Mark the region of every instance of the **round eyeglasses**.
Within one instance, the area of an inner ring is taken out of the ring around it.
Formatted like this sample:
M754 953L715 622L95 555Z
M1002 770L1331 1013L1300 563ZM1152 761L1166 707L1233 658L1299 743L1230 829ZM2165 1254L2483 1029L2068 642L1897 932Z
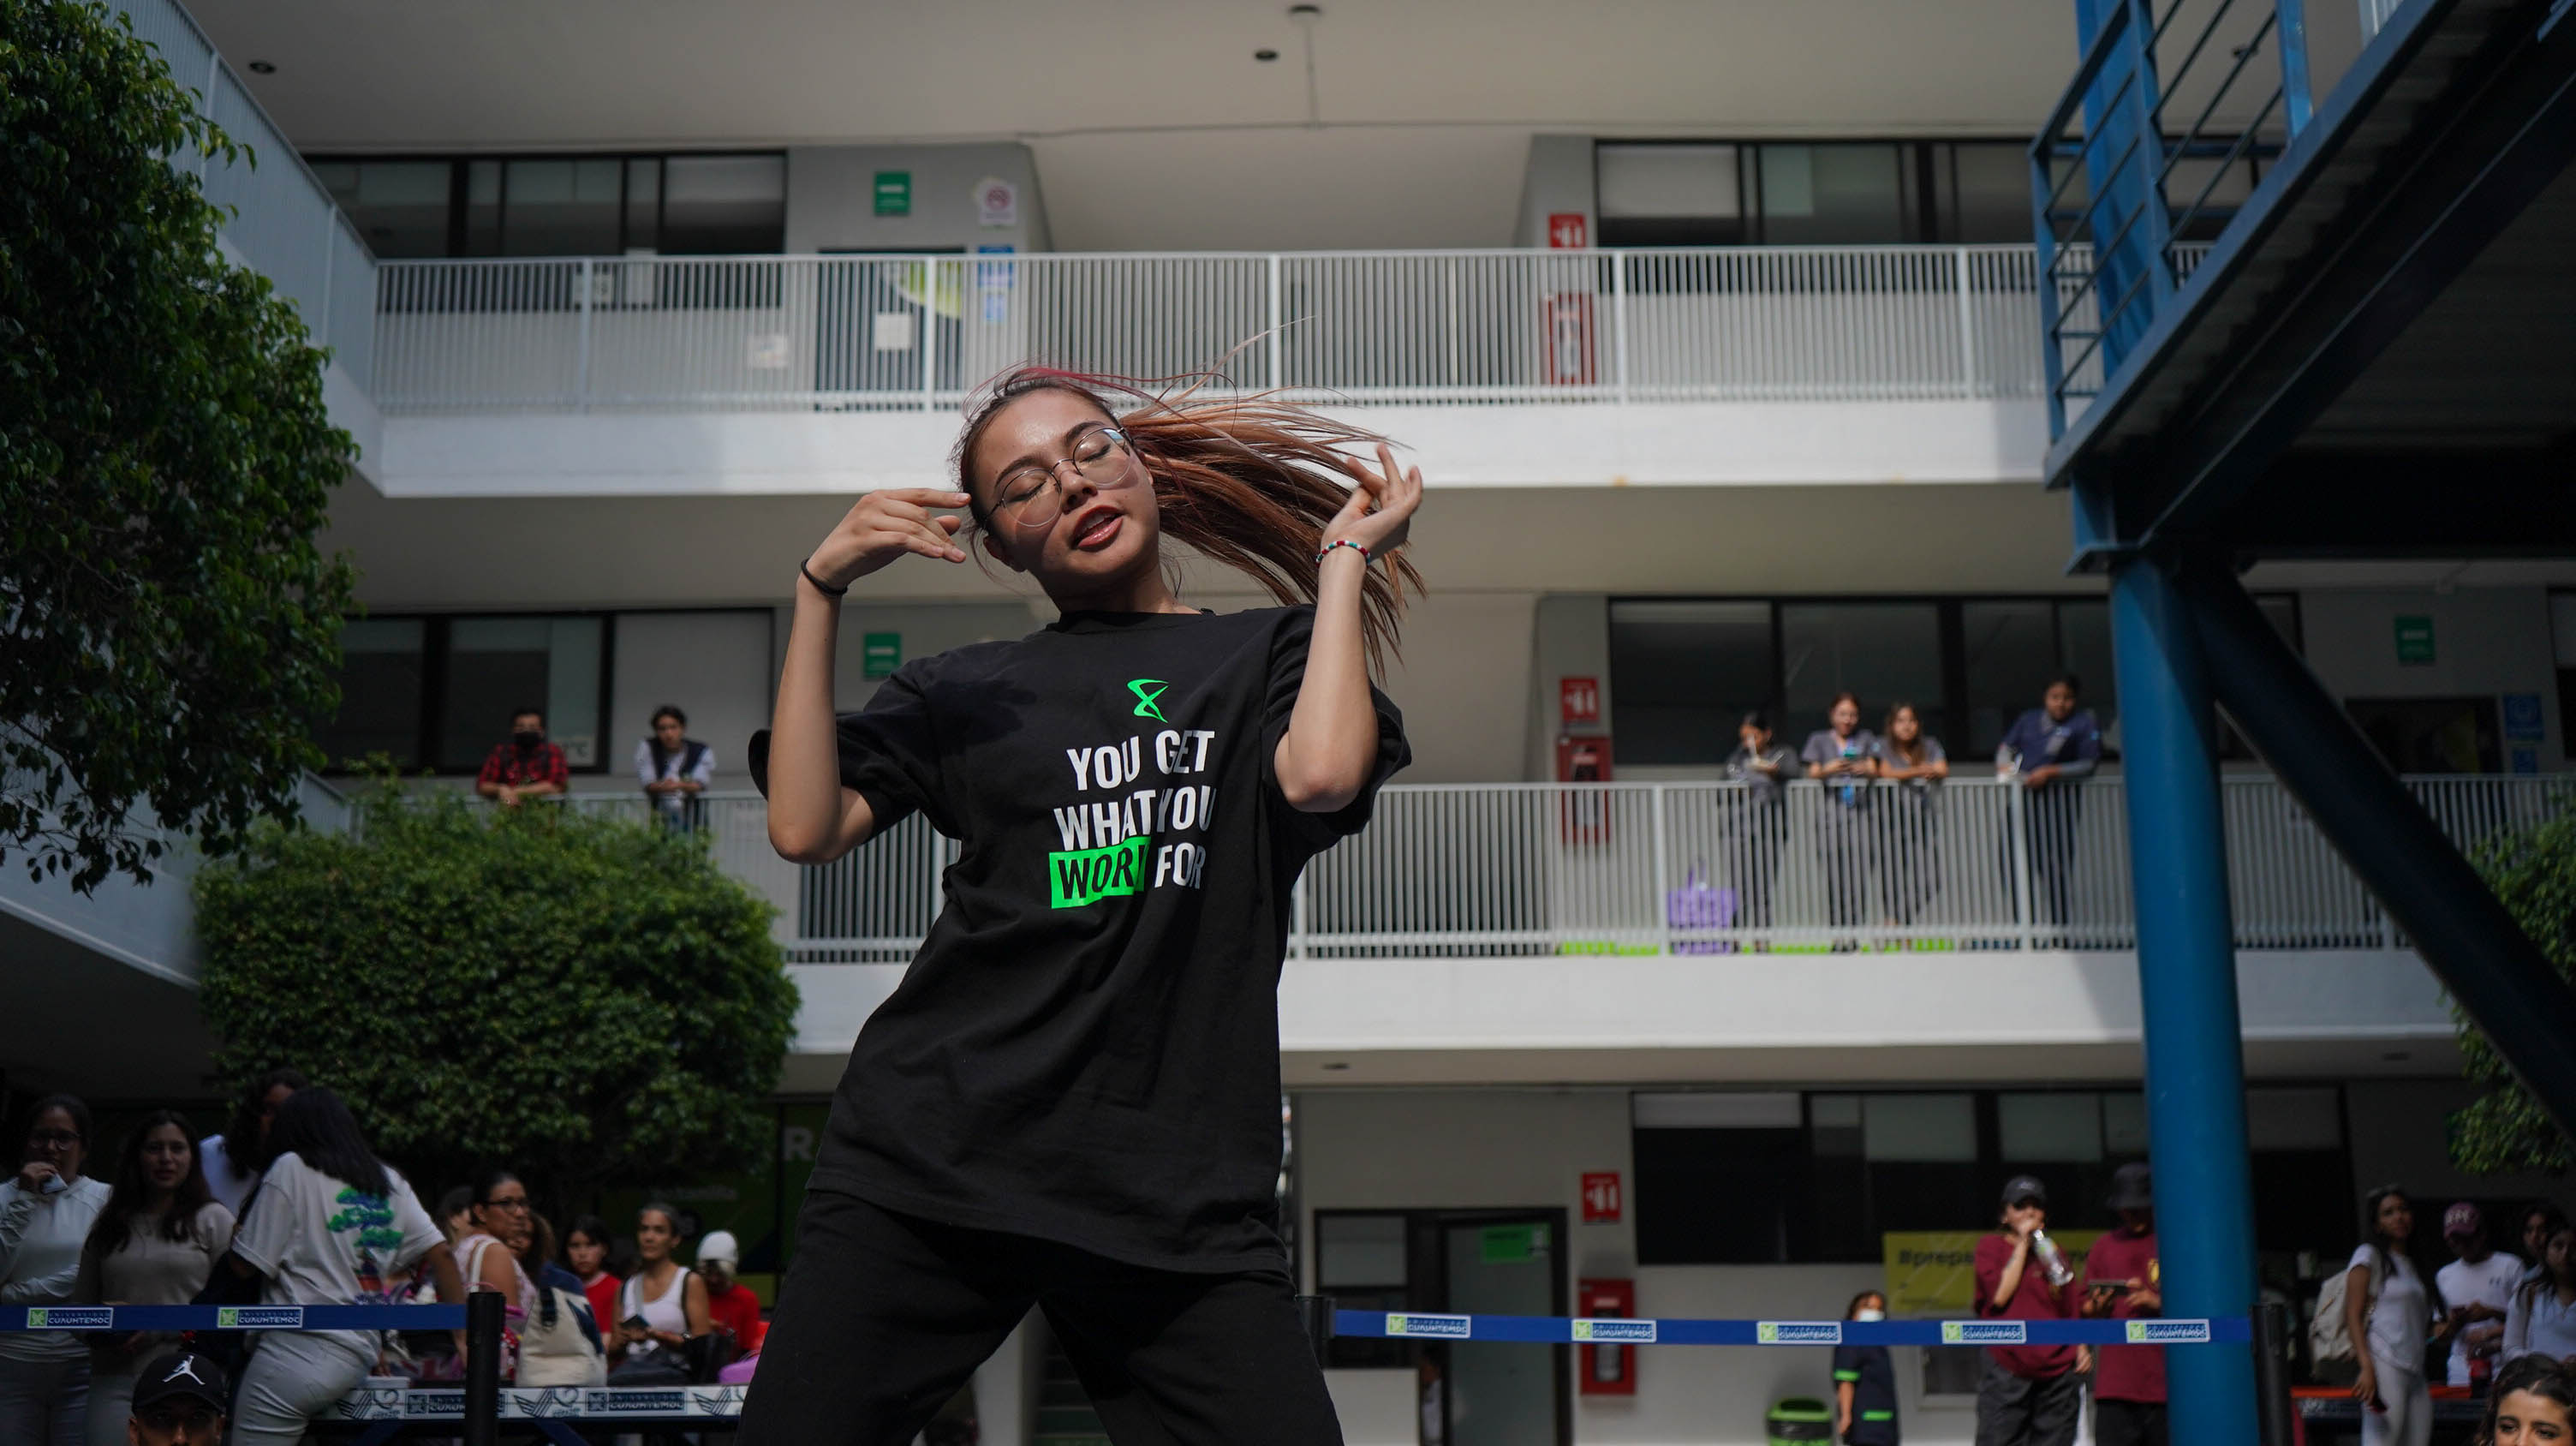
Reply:
M1137 475L1135 450L1121 428L1101 425L1080 433L1073 441L1069 457L1050 465L1026 464L1005 473L996 486L992 517L1021 532L1042 531L1062 513L1062 470L1068 461L1095 490L1112 490L1132 485Z

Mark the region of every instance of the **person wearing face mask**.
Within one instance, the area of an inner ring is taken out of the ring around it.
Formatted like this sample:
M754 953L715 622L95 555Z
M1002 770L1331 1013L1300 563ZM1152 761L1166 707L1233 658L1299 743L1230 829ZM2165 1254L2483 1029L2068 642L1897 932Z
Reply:
M1885 1346L1844 1344L1834 1348L1833 1375L1836 1385L1836 1439L1846 1446L1900 1446L1896 1392L1891 1355ZM1880 1292L1868 1289L1852 1299L1845 1319L1857 1322L1876 1322L1885 1320L1886 1297Z
M108 1305L182 1305L194 1298L231 1242L234 1214L212 1197L184 1116L164 1109L148 1117L129 1137L121 1152L114 1186L84 1245L75 1300ZM88 1446L115 1446L124 1440L140 1365L153 1353L176 1344L176 1337L144 1332L122 1332L89 1337L92 1372L88 1424Z
M525 798L561 795L568 790L568 765L561 747L546 738L543 710L533 707L521 707L513 713L510 739L494 747L482 767L476 786L477 794L513 809Z
M668 827L685 830L697 828L703 821L703 806L698 800L711 782L716 758L710 745L686 736L687 717L678 707L666 704L653 713L651 734L638 742L634 760L638 779L658 818Z
M71 1095L54 1095L38 1100L21 1137L23 1166L0 1190L0 1308L68 1304L74 1297L83 1242L112 1192L107 1184L83 1174L92 1121L86 1105ZM89 1352L82 1338L63 1331L0 1332L0 1441L12 1446L82 1446L90 1378Z

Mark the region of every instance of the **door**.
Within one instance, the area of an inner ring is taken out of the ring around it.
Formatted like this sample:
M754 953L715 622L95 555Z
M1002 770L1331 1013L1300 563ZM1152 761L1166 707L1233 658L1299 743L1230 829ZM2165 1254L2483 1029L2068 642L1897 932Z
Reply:
M1443 1403L1447 1420L1443 1446L1559 1446L1562 1438L1564 1348L1515 1343L1466 1341L1445 1344ZM1559 1314L1563 1284L1562 1211L1441 1222L1447 1311L1455 1313L1542 1316Z

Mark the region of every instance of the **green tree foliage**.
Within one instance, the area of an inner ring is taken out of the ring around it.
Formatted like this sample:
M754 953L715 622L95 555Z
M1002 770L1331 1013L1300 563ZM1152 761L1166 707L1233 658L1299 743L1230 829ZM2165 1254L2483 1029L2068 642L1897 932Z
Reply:
M17 848L32 876L64 870L86 891L116 869L144 877L159 840L131 822L143 810L218 855L238 846L259 818L291 818L300 770L321 760L309 737L337 706L338 628L350 605L351 569L318 553L312 539L355 454L351 438L328 423L320 392L324 356L263 276L224 261L215 244L220 213L203 198L194 168L170 160L246 155L202 116L153 50L91 0L0 0L0 776L0 860Z
M798 997L770 931L773 906L715 867L700 841L653 827L541 805L506 813L446 791L388 789L361 804L358 837L268 826L237 857L203 868L196 883L205 1015L219 1037L218 1068L233 1084L291 1065L349 1097L379 1150L403 1164L423 1188L464 1181L476 1165L516 1166L548 1192L752 1166L775 1146L765 1106L789 1044Z
M2576 986L2576 790L2565 790L2553 798L2551 816L2534 826L2504 834L2479 851L2475 860L2491 888L2561 976ZM2569 1140L2518 1077L2512 1074L2483 1032L2454 1005L2465 1073L2487 1092L2452 1118L2452 1156L2463 1170L2484 1174L2530 1171L2561 1172L2574 1162Z

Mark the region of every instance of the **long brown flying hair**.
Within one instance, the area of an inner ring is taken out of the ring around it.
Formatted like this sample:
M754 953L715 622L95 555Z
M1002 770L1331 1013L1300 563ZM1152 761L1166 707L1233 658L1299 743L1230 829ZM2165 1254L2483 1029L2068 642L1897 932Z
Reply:
M1342 509L1362 467L1342 449L1377 443L1383 438L1265 394L1225 398L1199 397L1212 375L1199 376L1165 394L1144 381L1025 364L998 377L972 406L951 458L960 489L975 496L968 467L974 448L1005 404L1036 391L1056 390L1085 398L1118 423L1150 476L1163 532L1251 578L1283 604L1313 601L1318 585L1318 531ZM1384 651L1395 644L1406 590L1424 592L1420 574L1400 551L1366 573L1361 622L1371 665L1382 672ZM977 526L989 528L990 518L982 501L970 502Z

